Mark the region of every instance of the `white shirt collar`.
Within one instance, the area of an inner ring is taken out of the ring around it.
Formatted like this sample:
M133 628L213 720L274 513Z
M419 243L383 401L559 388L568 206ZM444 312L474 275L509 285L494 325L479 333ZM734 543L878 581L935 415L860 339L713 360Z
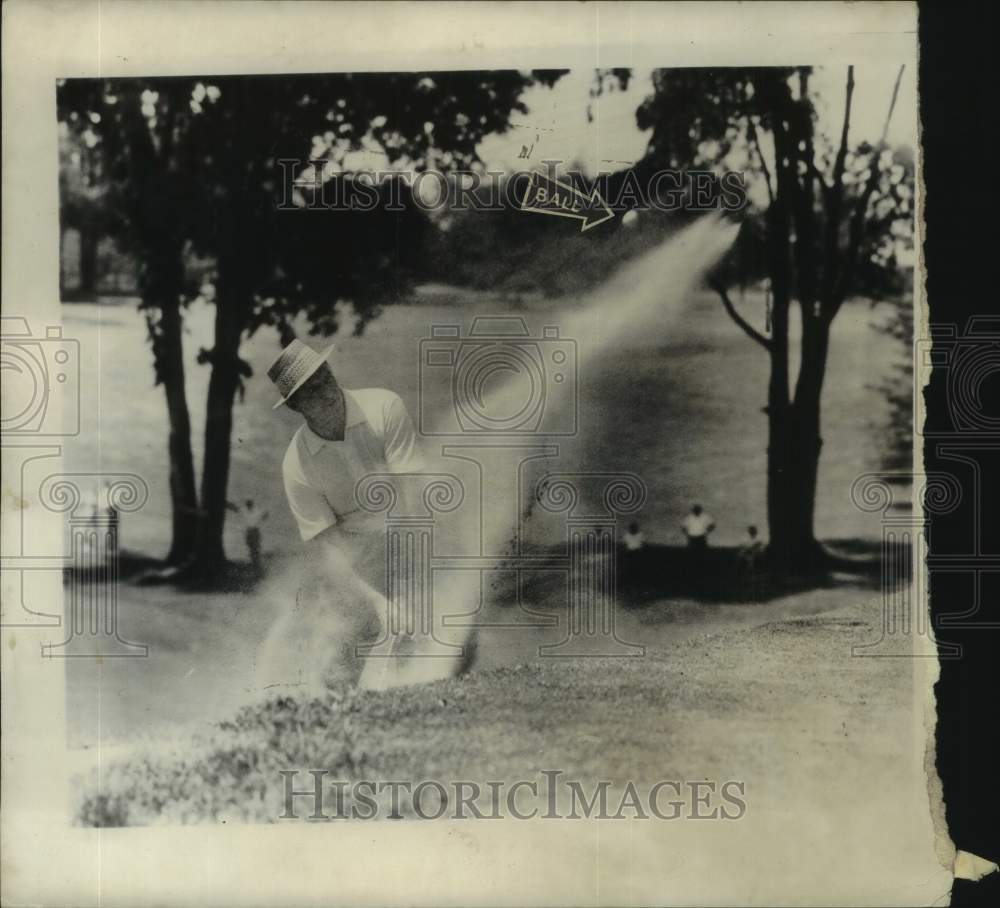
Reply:
M365 418L351 391L342 388L345 401L345 441L347 430L363 422ZM303 436L307 449L311 455L315 455L327 444L336 444L343 443L323 438L314 432L306 423L302 428Z

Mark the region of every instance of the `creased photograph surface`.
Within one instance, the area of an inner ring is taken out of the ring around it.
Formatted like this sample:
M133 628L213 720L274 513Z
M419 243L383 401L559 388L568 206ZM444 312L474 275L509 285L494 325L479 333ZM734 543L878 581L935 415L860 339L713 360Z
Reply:
M622 904L946 904L955 861L934 766L936 647L927 614L926 519L954 508L961 490L921 466L919 393L926 376L915 6L898 4L758 4L670 5L146 4L144 20L127 4L13 4L7 23L38 36L46 10L62 14L56 42L5 60L3 383L4 842L11 904Z

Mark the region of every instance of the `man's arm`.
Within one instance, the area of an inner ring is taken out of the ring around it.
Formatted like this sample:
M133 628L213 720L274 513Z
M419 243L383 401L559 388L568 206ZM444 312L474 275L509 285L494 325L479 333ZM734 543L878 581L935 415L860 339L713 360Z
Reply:
M294 449L290 449L283 464L283 479L288 502L303 541L307 542L329 528L335 526L339 519L321 492L309 485L298 464Z
M310 557L324 558L328 556L338 559L342 557L345 565L350 566L350 559L347 553L350 536L337 525L332 525L305 542L305 550Z
M413 423L401 399L396 395L386 414L384 438L384 450L387 467L391 473L399 474L401 478L395 482L397 497L405 513L418 513L421 508L416 484L403 478L407 474L419 473L425 468L425 464Z
M424 469L424 462L412 421L401 399L397 395L389 406L385 416L384 439L384 449L386 464L392 473L416 473Z
M343 594L349 589L355 595L367 598L376 608L381 615L385 606L385 597L356 572L351 557L351 537L337 526L331 526L305 543L307 556L306 561L307 578L305 582L316 594L322 596L327 589Z

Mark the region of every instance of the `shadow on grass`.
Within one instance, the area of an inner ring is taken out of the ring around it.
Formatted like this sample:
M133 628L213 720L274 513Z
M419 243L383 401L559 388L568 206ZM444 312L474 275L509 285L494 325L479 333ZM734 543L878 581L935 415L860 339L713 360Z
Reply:
M119 555L118 574L119 580L141 586L172 586L183 592L251 593L267 576L270 569L280 558L268 554L264 555L263 571L258 572L246 561L228 560L209 575L189 573L185 568L165 565L163 561L140 553L124 550Z
M861 539L828 540L823 545L828 557L822 569L778 574L770 572L764 564L751 571L736 547L712 547L698 554L682 546L650 545L635 553L622 552L619 561L619 591L623 606L641 607L666 598L683 598L708 603L758 603L815 589L851 586L861 589L879 589L882 584L884 554L880 542ZM909 582L909 571L893 573L896 584ZM901 565L908 568L909 560L901 551L891 553Z
M881 588L883 559L890 555L902 569L891 572L897 585L910 582L909 560L900 548L884 551L878 540L851 538L823 542L827 557L821 570L774 574L763 565L751 572L736 547L711 547L699 554L682 546L648 545L638 552L620 552L617 565L619 599L625 607L641 608L653 602L671 598L688 599L706 603L759 603L815 589L849 586L871 590ZM209 577L190 577L156 559L124 550L120 556L119 579L141 586L169 585L183 592L251 593L284 559L278 554L265 555L263 573L257 573L247 561L228 561ZM556 582L544 569L535 569L521 591L539 593ZM502 580L497 588L506 590L508 584ZM511 601L516 594L511 588Z

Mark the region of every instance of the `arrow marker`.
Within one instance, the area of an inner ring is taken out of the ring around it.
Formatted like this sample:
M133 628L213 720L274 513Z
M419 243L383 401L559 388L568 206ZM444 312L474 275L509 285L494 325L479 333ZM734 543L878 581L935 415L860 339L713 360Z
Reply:
M528 183L521 205L521 210L536 213L576 219L582 221L580 232L584 232L614 217L614 213L604 201L595 186L589 197L573 186L551 178L537 171L531 171Z

